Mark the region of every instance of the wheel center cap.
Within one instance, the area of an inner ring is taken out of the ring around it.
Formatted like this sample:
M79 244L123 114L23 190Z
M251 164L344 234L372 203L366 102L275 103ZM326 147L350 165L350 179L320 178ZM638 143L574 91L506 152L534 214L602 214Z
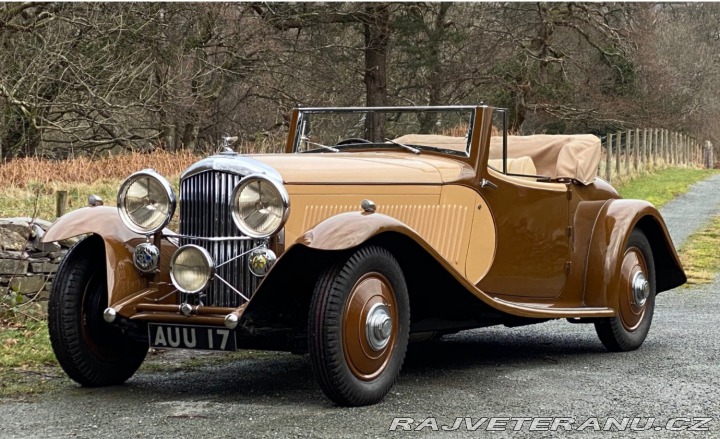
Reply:
M642 272L637 272L634 276L632 280L632 284L633 302L637 307L641 307L645 305L646 301L650 294L650 286L645 276Z
M379 351L387 346L392 332L392 321L390 315L389 308L384 304L380 303L373 306L368 313L366 321L366 335L368 343L373 350Z

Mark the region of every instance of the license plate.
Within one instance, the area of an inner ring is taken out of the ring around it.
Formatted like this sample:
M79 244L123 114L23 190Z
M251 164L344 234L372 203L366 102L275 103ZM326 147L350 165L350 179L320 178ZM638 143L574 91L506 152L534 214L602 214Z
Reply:
M236 351L236 342L235 333L229 329L203 326L160 324L148 323L149 341L150 347L159 348L196 349L205 350L228 351Z

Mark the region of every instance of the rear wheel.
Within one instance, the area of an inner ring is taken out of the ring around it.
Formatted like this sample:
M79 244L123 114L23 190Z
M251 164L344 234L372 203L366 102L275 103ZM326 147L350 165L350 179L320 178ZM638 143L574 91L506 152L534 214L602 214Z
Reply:
M407 347L409 330L409 302L407 288L402 271L396 260L386 249L372 246L359 249L345 263L329 268L317 282L310 309L308 325L308 344L314 372L322 390L332 400L340 405L357 406L377 403L385 396L394 383L401 369Z
M601 319L595 323L596 332L604 346L609 350L614 352L636 350L642 345L649 331L653 317L656 292L654 258L648 240L641 230L635 229L631 234L623 257L620 276L620 290L618 294L618 302L616 306L617 315L612 318Z
M48 307L48 321L51 344L59 363L68 376L82 385L91 387L121 384L131 377L143 362L148 350L147 344L134 341L123 335L120 331L103 320L103 312L107 307L107 288L104 259L102 245L98 237L92 236L80 242L68 253L59 267L53 284Z

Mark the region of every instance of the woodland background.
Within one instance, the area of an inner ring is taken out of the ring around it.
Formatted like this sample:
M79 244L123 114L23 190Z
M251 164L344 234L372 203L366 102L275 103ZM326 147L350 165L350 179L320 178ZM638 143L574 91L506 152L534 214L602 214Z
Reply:
M664 128L720 144L720 9L720 3L480 3L0 3L0 158L31 157L55 158L129 150L140 152L156 150L200 152L214 150L223 134L238 135L243 142L269 151L283 144L291 108L299 106L490 104L510 109L510 128L517 133L605 133L639 126Z

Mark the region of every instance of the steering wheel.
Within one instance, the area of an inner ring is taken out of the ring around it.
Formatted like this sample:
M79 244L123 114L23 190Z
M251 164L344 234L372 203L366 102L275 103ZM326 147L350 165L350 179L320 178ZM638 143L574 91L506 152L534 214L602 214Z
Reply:
M368 140L361 138L346 138L348 139L344 139L334 145L337 146L347 145L354 144L358 144L373 143Z

